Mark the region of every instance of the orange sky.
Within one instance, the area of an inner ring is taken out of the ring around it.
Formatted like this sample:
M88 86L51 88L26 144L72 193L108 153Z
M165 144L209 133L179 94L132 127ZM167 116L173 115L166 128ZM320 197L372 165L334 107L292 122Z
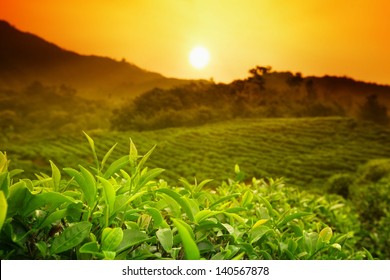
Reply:
M0 0L0 19L6 20L19 29L33 33L64 48L83 54L93 54L105 56L120 60L124 58L142 68L162 74L169 77L188 78L213 78L217 81L227 82L248 76L248 70L256 65L270 65L277 71L301 72L304 76L313 75L321 76L326 74L340 76L347 76L360 80L390 85L390 1L386 0L237 0L73 0L60 1L46 0L23 1L17 0ZM200 44L208 48L211 54L210 66L202 70L195 70L188 64L188 54L192 47Z

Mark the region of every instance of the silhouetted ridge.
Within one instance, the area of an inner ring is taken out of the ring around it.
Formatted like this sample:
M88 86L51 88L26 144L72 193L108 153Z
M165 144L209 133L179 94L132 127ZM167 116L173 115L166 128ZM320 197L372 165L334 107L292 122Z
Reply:
M166 78L160 74L147 71L124 61L119 61L106 57L82 55L64 49L37 36L27 32L20 31L5 21L0 20L0 87L7 88L13 88L27 85L37 81L51 85L65 84L76 89L79 95L95 98L133 96L156 87L166 88L189 82L184 80Z

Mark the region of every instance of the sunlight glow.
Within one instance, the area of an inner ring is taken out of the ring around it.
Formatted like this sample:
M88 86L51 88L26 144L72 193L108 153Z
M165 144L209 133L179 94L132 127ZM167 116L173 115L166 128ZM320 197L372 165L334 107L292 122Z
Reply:
M189 58L190 63L194 68L198 69L202 69L208 65L210 58L210 56L209 52L206 48L198 46L198 47L193 48L190 53Z

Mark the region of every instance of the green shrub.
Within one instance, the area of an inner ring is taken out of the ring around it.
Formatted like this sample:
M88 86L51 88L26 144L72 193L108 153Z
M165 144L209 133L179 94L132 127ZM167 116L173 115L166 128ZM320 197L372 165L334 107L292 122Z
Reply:
M337 194L345 198L349 197L350 190L350 186L352 186L354 182L355 179L353 175L347 174L335 174L328 179L328 192L331 193Z
M374 159L376 160L371 160L361 167L359 171L358 171L360 175L359 181L363 183L371 182L374 183L385 177L390 176L390 159Z

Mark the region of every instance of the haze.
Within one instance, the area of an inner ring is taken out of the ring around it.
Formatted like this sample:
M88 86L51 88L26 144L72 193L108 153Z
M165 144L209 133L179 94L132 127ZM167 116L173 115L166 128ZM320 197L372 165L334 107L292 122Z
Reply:
M83 54L94 54L128 61L142 68L160 73L168 77L187 78L212 78L217 81L227 82L248 76L248 70L256 65L269 65L278 71L287 71L300 72L304 75L326 75L347 76L359 80L384 84L390 84L390 2L384 0L378 1L355 0L339 1L268 0L264 1L250 0L229 0L223 1L195 0L173 0L155 1L151 0L79 1L74 0L60 1L39 0L33 1L1 0L0 18L6 20L19 29L36 34L62 47ZM194 69L188 62L188 54L195 45L203 45L209 50L212 57L210 65L201 71Z

